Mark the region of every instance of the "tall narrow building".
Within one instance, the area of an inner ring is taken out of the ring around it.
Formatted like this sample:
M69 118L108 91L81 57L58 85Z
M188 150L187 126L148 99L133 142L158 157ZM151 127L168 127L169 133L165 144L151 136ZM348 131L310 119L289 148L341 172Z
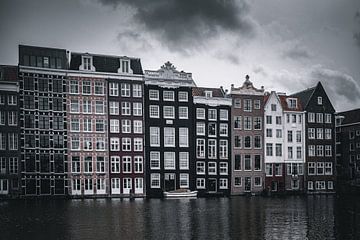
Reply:
M264 146L263 148L264 137L263 130L264 126L263 122L264 116L264 91L263 87L260 89L255 88L247 75L245 81L242 86L237 88L232 85L230 94L232 99L232 111L231 115L232 119L232 135L233 139L232 144L232 179L231 194L236 195L250 193L256 194L261 192L264 187L265 178L264 169Z
M301 104L306 112L305 116L306 166L305 174L306 180L306 189L307 193L311 193L334 192L336 176L335 165L336 161L335 154L335 110L322 85L319 81L316 86L292 95L300 100Z
M228 98L223 88L204 88L196 87L192 90L193 96L194 108L192 109L193 113L193 124L196 128L191 135L194 155L196 162L196 187L199 196L214 195L226 196L230 195L231 175L231 107L232 102L230 97Z
M195 164L190 137L194 130L193 125L193 105L192 88L196 86L192 78L192 74L181 71L177 71L171 63L167 61L159 70L155 71L145 70L145 126L146 168L146 193L148 197L162 196L163 192L179 189L188 189L193 190L196 188L195 183Z
M69 164L70 191L71 195L91 196L118 195L128 195L132 192L143 194L143 132L138 129L142 127L142 69L139 59L133 59L126 57L102 55L85 53L72 53L67 83L68 91L67 103L69 107L67 112L68 116L68 122L69 142L68 146ZM135 131L132 126L137 127Z
M19 178L20 145L19 143L20 139L19 104L19 93L18 72L18 68L15 66L7 66L1 65L0 68L0 199L2 196L9 197L15 197L19 195L19 187L20 183Z
M58 195L63 196L67 194L67 162L66 89L66 75L68 63L66 50L62 49L48 48L27 46L19 45L19 53L20 111L21 137L20 145L21 153L21 182L22 194L26 196L39 196Z

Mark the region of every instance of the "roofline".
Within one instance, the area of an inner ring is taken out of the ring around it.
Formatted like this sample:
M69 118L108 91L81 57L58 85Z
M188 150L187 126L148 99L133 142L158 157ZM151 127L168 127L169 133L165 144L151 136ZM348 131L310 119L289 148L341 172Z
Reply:
M28 45L20 44L18 45L19 49L21 47L30 47L34 48L47 49L56 50L69 51L66 49L60 48L48 47L40 46Z
M108 54L110 55L104 54L98 54L86 52L71 52L70 50L70 55L73 54L83 55L88 54L92 56L106 57L121 58L128 58L134 60L140 60L140 58L131 57L127 56L114 55Z

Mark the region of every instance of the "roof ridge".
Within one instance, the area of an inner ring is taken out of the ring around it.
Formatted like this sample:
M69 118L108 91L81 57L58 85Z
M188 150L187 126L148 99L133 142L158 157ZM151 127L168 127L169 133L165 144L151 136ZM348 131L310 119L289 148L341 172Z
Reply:
M314 90L315 90L317 86L313 86L313 87L308 88L298 92L294 93L288 96L291 96L299 94L307 91Z

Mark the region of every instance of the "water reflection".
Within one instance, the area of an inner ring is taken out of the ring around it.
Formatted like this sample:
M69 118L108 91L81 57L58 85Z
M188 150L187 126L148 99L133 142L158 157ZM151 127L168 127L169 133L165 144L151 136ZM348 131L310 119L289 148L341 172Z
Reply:
M4 201L0 202L0 239L124 239L360 239L360 198L351 197L321 196L270 198L254 197L243 197L179 200L169 200L153 199L149 200L137 199L133 201L117 199L59 200L44 200Z

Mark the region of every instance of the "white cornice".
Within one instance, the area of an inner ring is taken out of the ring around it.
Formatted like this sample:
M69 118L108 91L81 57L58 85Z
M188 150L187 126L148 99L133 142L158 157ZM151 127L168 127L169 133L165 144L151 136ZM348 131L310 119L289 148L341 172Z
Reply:
M218 106L222 105L231 106L232 104L232 99L228 98L218 98L216 97L208 98L201 96L194 96L193 98L193 102L196 104L203 104L211 106Z

